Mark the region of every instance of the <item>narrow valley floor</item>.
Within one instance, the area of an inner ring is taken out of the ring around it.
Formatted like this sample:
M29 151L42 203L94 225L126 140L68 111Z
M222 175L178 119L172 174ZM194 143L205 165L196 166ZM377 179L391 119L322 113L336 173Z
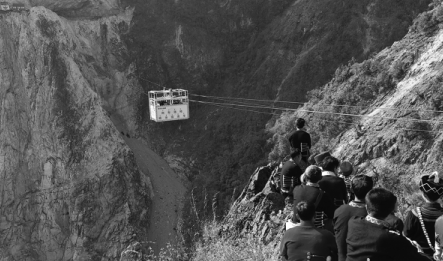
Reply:
M178 226L181 218L181 211L184 196L186 192L186 188L179 176L170 168L166 161L144 144L141 140L129 138L123 136L126 143L133 152L136 158L138 167L144 174L149 176L154 191L153 192L150 227L148 233L147 243L154 251L157 255L161 249L166 247L169 242L172 246L176 243L179 236L179 230Z

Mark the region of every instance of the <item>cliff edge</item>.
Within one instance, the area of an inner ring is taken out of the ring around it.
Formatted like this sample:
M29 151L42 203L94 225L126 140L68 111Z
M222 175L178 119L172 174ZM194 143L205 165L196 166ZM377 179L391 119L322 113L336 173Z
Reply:
M100 96L113 77L127 74L129 65L116 62L125 50L111 49L119 46L117 31L126 28L132 13L91 21L69 21L42 7L36 7L27 12L1 14L0 27L0 104L0 121L2 127L0 131L0 260L90 260L117 259L126 246L146 237L149 218L151 192L149 177L138 170L135 158L102 107ZM110 47L108 41L114 43Z

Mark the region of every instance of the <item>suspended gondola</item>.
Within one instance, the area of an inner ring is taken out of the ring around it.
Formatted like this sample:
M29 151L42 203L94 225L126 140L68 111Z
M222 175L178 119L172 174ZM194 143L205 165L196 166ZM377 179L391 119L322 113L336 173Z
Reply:
M188 91L183 89L166 89L158 91L149 91L149 103L150 119L157 122L173 121L178 120L184 120L189 119L189 102Z

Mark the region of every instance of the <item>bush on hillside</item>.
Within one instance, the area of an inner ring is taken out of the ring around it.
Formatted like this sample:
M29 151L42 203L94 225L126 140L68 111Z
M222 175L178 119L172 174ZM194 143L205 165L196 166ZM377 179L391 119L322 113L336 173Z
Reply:
M221 224L216 222L207 222L204 226L202 239L196 244L195 251L191 259L193 261L229 261L233 260L256 261L269 261L278 260L278 248L271 245L264 245L262 241L261 241L253 235L239 235L229 238L217 235L221 228Z

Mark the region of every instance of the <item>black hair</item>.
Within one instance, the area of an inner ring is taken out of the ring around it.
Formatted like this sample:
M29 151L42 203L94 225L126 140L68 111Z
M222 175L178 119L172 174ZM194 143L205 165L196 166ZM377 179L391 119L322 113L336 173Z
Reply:
M361 199L365 198L366 194L373 188L373 178L365 175L356 175L352 180L351 185L351 189L357 198Z
M296 127L300 129L304 127L305 125L305 120L302 118L298 118L296 121Z
M338 168L340 165L340 163L338 159L334 157L330 156L324 158L321 164L322 167L324 171L330 171L334 172L336 168Z
M314 204L306 202L307 201L300 201L296 206L297 213L300 220L307 221L311 220L314 217L315 213L315 208Z
M380 219L384 219L391 213L395 210L395 206L397 201L397 197L391 192L383 188L374 188L368 192L365 198L368 213L375 218Z
M312 183L316 183L322 179L322 172L320 168L314 165L310 165L305 171L305 175L306 179Z
M300 155L301 153L300 149L296 148L291 152L290 157L293 159Z

